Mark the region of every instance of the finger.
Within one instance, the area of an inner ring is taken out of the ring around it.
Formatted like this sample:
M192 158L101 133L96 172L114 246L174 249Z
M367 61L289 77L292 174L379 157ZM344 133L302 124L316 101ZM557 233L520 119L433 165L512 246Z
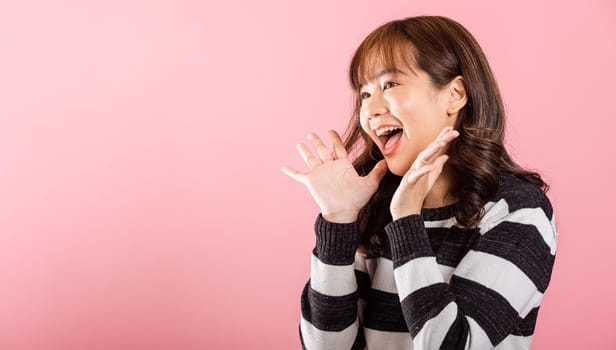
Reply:
M438 137L434 142L443 141L447 143L448 143L460 135L459 131L451 129L448 129Z
M432 170L433 170L433 165L425 165L418 169L413 171L408 175L407 179L407 183L411 184L415 184L420 178Z
M450 129L441 137L441 143L442 141L441 149L444 151L441 153L445 153L449 144L456 138L460 135L460 132L456 130ZM432 157L435 158L439 156L437 155Z
M387 172L387 164L385 159L379 161L366 177L371 181L373 181L377 183L379 183Z
M284 166L281 169L283 173L284 173L295 180L301 183L305 183L305 180L306 174L300 172L292 168L291 168Z
M439 134L436 139L438 140L438 139L442 138L445 134L451 130L453 130L453 128L452 126L448 126L444 128L443 128Z
M449 130L441 136L441 139L447 141L445 142L449 142L459 136L460 132L456 130L451 129Z
M297 143L297 148L305 162L307 166L311 169L312 169L321 164L321 161L318 160L303 143L299 143L298 145Z
M442 150L446 143L443 141L439 141L435 143L433 143L426 149L422 152L421 157L422 164L428 164L432 163L436 156L441 155L438 153Z
M440 136L423 152L426 152L422 155L423 163L421 164L427 164L431 163L439 156L444 152L447 144L458 136L459 136L459 132L454 130L452 133L451 128L446 128L446 134Z
M338 134L335 130L330 130L329 132L333 142L335 155L337 159L347 158L347 152L345 148L342 140Z
M324 162L328 160L333 160L332 153L325 145L321 140L316 134L312 132L308 134L307 138L312 142L316 149L318 155L320 159Z
M438 166L442 168L445 163L446 163L449 158L449 155L442 155L436 159L434 163Z
M438 158L437 158L433 164L433 170L429 175L429 186L431 187L436 181L442 172L444 165L449 158L449 156L445 155L443 155Z

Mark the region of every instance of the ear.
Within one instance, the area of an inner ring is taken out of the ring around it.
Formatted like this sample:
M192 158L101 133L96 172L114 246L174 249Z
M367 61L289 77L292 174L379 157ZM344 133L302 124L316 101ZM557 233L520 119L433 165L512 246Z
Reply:
M448 88L449 102L448 100L447 115L455 115L461 109L465 106L467 101L467 97L465 88L464 79L461 75L458 75L449 83Z

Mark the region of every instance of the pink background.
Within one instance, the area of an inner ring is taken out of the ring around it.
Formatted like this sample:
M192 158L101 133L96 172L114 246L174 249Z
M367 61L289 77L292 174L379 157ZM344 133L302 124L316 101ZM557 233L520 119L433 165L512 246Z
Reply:
M537 325L533 349L602 349L614 347L616 316L615 252L614 219L615 119L616 6L610 1L561 2L427 1L253 1L235 2L106 0L94 1L2 1L0 9L0 349L300 349L298 334L300 292L309 275L309 258L314 242L313 225L318 209L306 189L280 172L282 164L306 170L295 146L310 130L322 135L331 127L342 133L350 113L351 97L346 70L353 51L367 33L388 20L423 14L441 14L460 21L476 36L486 53L500 85L508 113L507 145L514 158L526 167L540 171L552 187L548 194L556 211L560 251Z

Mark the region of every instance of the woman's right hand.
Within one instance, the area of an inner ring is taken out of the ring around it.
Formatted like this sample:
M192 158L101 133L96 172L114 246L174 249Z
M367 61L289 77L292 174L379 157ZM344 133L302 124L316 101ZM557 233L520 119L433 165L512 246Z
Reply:
M309 172L303 173L291 168L283 166L281 170L287 175L299 182L307 186L310 192L320 208L323 218L330 222L341 223L350 223L356 221L361 208L365 206L377 189L380 182L387 171L386 161L382 160L378 162L368 175L363 177L358 174L348 157L346 150L340 137L335 130L328 130L333 143L333 153L329 150L317 135L311 132L307 137L315 147L318 157L313 155L304 144L298 143L297 148L310 170Z

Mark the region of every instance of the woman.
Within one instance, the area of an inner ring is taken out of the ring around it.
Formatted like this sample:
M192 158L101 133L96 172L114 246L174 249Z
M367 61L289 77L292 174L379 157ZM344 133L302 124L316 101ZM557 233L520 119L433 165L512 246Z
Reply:
M300 340L304 349L490 349L526 349L530 347L539 308L550 279L556 251L556 226L551 204L545 193L550 188L537 173L524 170L511 159L504 146L505 114L498 88L483 51L470 33L457 22L441 16L420 16L386 23L368 35L354 54L350 67L350 79L357 101L345 141L330 129L333 153L314 132L307 135L318 153L316 157L301 143L297 148L311 171L305 173L283 166L283 172L307 186L321 210L315 222L316 246L312 253L311 272L301 296ZM361 153L351 162L348 152L359 146Z

